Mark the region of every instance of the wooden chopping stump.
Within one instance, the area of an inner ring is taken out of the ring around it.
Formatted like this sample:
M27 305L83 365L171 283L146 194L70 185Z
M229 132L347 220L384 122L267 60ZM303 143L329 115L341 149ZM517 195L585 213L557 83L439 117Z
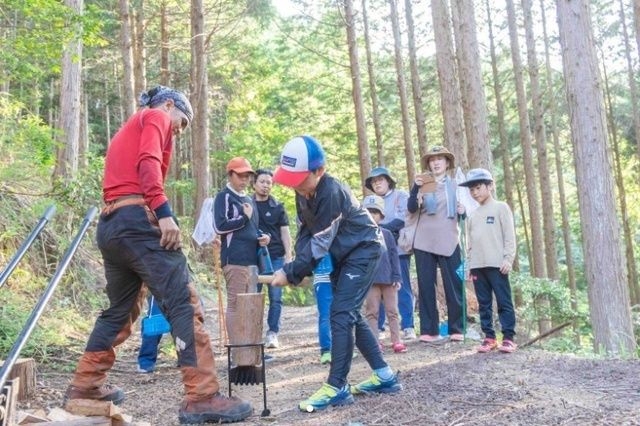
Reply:
M265 300L263 293L242 293L237 295L237 316L240 320L240 323L235 325L237 332L230 336L230 344L235 345L250 344L254 344L258 345L262 343L264 306ZM233 348L232 353L233 362L238 366L255 366L261 364L261 351L260 346L248 346L250 347Z

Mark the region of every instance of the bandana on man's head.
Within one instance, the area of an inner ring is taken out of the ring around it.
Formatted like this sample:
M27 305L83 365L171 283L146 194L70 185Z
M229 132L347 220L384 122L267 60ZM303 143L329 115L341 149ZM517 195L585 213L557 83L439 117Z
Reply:
M192 121L194 113L191 105L187 97L182 92L163 86L156 86L156 87L145 92L141 93L139 100L139 106L144 107L146 106L153 107L169 99L173 100L175 106L186 116L189 123Z

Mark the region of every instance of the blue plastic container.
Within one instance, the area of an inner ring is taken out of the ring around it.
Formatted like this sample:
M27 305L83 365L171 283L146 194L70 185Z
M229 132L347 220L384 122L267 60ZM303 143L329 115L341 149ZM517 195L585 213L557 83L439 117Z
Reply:
M446 322L442 322L439 326L439 334L442 336L446 336L449 334L448 329L448 323Z
M272 263L269 251L266 246L260 246L257 251L258 259L258 265L259 273L265 275L272 275L274 272Z

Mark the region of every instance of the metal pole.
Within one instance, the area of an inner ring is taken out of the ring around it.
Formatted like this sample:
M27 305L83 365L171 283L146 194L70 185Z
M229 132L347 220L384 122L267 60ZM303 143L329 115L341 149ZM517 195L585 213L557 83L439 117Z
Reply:
M50 205L35 227L6 267L5 268L0 275L0 289L4 285L8 278L31 245L53 216L56 210L55 205Z
M17 340L14 344L0 370L0 390L4 386L8 378L10 372L28 338L35 327L36 323L42 314L56 287L63 275L86 232L91 222L98 211L97 207L91 207L87 212L82 222L81 227L64 256L55 273L26 323Z

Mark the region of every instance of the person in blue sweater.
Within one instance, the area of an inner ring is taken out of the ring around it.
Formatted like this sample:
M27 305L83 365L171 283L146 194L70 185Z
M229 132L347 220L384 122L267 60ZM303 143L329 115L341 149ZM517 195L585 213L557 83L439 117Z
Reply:
M398 303L398 291L401 286L401 278L399 256L395 238L390 230L380 227L385 241L386 251L380 258L372 286L367 295L365 303L365 316L371 328L375 329L378 325L379 307L383 303L390 330L391 346L395 353L402 353L407 352L407 347L400 340L400 329ZM363 205L369 212L378 225L383 219L385 204L383 199L376 195L369 195L363 200ZM383 344L379 342L381 349L383 348Z

